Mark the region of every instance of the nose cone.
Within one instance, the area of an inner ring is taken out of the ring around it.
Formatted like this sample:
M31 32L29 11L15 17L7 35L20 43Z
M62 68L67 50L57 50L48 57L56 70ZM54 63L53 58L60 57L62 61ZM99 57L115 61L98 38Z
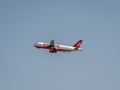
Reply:
M34 46L35 47L36 47L35 43Z
M35 42L34 47L37 47L37 43L36 44Z

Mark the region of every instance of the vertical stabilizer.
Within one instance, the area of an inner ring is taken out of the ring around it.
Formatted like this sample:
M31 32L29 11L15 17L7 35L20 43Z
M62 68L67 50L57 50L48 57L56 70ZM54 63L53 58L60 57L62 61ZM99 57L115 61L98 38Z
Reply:
M79 40L76 44L73 45L73 47L78 48L80 48L81 43L82 45L83 40Z

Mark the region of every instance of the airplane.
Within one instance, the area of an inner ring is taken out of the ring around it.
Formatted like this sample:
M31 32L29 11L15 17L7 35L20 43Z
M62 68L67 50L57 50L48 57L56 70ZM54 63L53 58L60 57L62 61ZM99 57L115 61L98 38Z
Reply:
M61 52L67 52L78 51L82 51L82 49L80 47L83 41L84 40L80 40L72 46L63 45L57 44L54 43L54 40L51 40L50 43L38 42L33 46L39 49L40 48L44 49L48 49L50 53L57 53L58 51Z

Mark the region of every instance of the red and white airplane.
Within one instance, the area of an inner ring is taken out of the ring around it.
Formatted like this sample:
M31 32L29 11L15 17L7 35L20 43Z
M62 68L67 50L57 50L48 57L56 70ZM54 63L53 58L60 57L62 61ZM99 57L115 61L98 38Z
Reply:
M50 43L38 42L34 45L34 47L39 48L48 49L50 53L57 53L58 51L65 52L79 51L83 51L82 50L80 47L81 43L82 45L83 40L79 40L77 43L72 46L61 45L57 44L54 43L54 39L53 41L52 39Z

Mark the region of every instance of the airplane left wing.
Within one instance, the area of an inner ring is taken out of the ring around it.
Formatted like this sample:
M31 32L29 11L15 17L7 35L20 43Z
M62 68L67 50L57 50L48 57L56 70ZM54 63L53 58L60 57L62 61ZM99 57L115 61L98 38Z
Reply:
M55 48L54 40L51 40L50 44L50 48Z
M50 44L49 48L50 46L49 52L54 53L56 53L57 52L55 46L54 40L51 40Z

